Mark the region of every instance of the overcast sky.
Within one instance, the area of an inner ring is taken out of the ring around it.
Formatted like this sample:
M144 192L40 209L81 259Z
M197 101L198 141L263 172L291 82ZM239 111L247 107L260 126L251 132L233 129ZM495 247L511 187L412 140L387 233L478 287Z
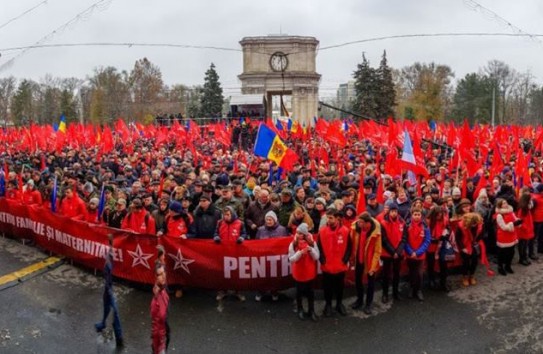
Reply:
M392 35L449 32L493 32L514 33L513 29L485 13L473 10L471 0L343 0L339 1L307 0L280 0L270 1L238 0L234 1L212 0L177 1L173 0L112 0L107 7L103 6L65 30L54 35L46 44L65 43L109 42L165 43L238 48L241 37L282 33L317 37L321 47L369 38ZM382 51L386 50L390 66L400 68L417 62L433 62L449 65L459 79L467 73L476 71L492 59L502 60L521 72L530 70L539 84L543 84L543 40L495 37L457 37L453 38L420 38L383 40L320 51L317 58L317 70L322 76L320 93L324 97L334 96L337 85L350 79L364 52L372 65L378 65ZM85 78L97 66L111 66L130 71L138 58L146 57L161 68L165 83L201 84L206 70L212 61L216 65L226 96L236 92L240 86L237 76L242 70L241 52L204 49L192 49L124 47L91 47L32 49L16 59L13 65L0 71L0 77L9 76L39 80L49 73L55 76ZM3 27L5 23L40 3L43 0L1 0L0 8L0 66L18 53L8 52L2 49L33 44L96 2L98 0L49 0L31 12ZM543 33L543 0L477 0L478 3L490 9L523 31L532 34Z

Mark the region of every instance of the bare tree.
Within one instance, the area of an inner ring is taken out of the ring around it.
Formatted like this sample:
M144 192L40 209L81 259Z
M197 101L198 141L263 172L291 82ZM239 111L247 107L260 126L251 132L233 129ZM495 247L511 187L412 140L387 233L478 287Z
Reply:
M13 76L9 76L11 77L0 78L0 120L4 126L5 126L10 118L10 113L9 109L16 85L16 80Z

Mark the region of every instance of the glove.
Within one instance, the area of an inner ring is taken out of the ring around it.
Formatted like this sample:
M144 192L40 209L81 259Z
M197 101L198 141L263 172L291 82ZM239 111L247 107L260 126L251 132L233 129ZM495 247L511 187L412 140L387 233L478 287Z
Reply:
M221 243L221 240L219 236L215 236L213 239L214 242L218 244Z
M244 241L243 237L239 236L241 237L238 237L236 241L238 243L236 244L240 244Z
M523 220L522 219L518 219L513 222L514 226L518 226L522 224L523 222Z

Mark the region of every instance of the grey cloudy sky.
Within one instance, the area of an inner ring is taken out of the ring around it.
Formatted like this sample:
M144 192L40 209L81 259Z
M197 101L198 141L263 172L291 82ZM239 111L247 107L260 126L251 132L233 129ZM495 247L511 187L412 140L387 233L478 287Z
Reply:
M286 34L313 36L320 40L320 47L368 38L391 35L446 32L494 32L513 33L514 31L487 14L472 9L470 0L351 0L333 1L314 0L234 1L212 0L179 1L171 0L112 0L108 6L98 9L65 30L54 35L47 43L125 42L165 43L238 48L241 37L278 33L280 28ZM543 40L494 37L459 37L455 38L420 38L385 40L320 51L317 58L318 73L322 74L321 97L334 96L338 84L349 80L364 51L372 65L378 65L382 51L386 49L390 66L398 68L417 62L434 62L451 66L457 78L478 70L492 59L502 60L521 72L530 70L539 84L543 84ZM234 93L241 87L237 77L243 68L241 52L194 49L123 47L88 47L66 48L32 49L15 60L14 64L0 72L0 77L12 75L18 78L31 78L39 81L47 72L55 76L85 78L97 66L111 66L130 71L137 59L146 57L161 68L165 83L201 84L205 71L212 61L216 64L226 95ZM34 44L43 37L98 0L49 0L30 13L0 29L0 49ZM494 11L515 26L530 34L543 33L543 2L536 0L478 0L478 3ZM38 4L41 0L0 1L0 25ZM1 51L0 66L18 53Z

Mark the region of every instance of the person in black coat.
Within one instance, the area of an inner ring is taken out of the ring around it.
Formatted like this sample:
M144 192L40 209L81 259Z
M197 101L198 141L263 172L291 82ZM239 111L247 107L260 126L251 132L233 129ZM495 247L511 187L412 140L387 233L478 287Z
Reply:
M213 204L212 206L210 197L204 193L200 198L199 206L194 210L194 220L189 229L188 238L212 239L214 235L218 221L222 218L221 213Z

